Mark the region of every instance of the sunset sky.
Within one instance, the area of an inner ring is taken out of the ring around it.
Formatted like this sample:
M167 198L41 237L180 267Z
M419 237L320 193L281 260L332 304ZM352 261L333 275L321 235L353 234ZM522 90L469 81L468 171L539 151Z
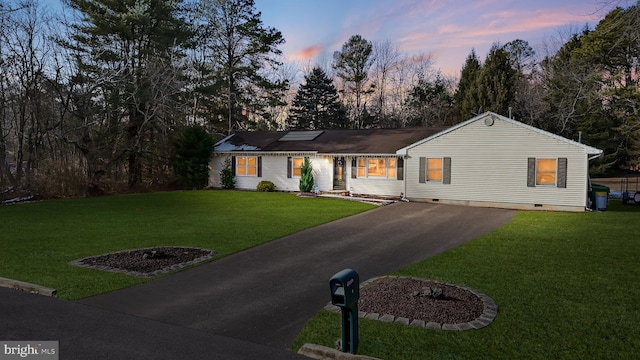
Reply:
M333 52L340 49L350 36L358 34L370 41L380 41L389 40L407 54L429 53L435 60L435 68L448 75L458 76L466 58L473 47L482 62L493 42L505 43L517 39L526 40L541 55L543 43L550 43L569 28L581 29L588 24L592 29L611 8L611 1L595 0L452 0L448 1L440 0L255 0L256 7L262 14L263 24L281 31L287 43L281 47L287 59L307 64L330 59ZM626 6L629 1L620 0L615 3Z

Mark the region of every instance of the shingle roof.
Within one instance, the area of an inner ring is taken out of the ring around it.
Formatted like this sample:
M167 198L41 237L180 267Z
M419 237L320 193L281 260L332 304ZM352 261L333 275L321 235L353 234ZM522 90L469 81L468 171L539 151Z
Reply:
M335 129L325 130L319 135L306 132L310 136L305 136L304 131L266 132L262 131L248 131L238 132L218 142L215 147L215 151L219 152L240 151L283 152L314 152L328 154L395 154L397 150L433 135L446 129L446 126L436 128L411 128L389 129ZM312 140L294 140L298 138L311 138L316 135ZM286 135L285 141L280 140Z

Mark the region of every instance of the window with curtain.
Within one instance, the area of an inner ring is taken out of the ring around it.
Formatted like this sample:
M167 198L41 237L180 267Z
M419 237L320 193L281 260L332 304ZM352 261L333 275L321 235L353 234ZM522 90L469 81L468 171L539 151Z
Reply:
M359 157L357 160L357 178L397 178L397 158L371 157Z
M426 163L426 181L442 181L443 168L442 163L442 158L427 158Z
M536 159L536 185L556 185L557 164L556 159Z

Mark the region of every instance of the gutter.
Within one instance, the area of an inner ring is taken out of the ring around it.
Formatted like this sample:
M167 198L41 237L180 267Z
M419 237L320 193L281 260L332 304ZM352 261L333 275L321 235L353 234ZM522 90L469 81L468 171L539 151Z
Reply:
M588 161L599 158L603 157L604 153L602 152L599 153L599 154L592 156L588 158Z

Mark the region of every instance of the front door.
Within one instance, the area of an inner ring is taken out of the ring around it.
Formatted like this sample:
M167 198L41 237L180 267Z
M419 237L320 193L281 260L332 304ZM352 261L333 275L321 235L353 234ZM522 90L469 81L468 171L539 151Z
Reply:
M346 163L344 157L334 157L334 165L333 188L335 190L346 190L346 178L345 169Z

